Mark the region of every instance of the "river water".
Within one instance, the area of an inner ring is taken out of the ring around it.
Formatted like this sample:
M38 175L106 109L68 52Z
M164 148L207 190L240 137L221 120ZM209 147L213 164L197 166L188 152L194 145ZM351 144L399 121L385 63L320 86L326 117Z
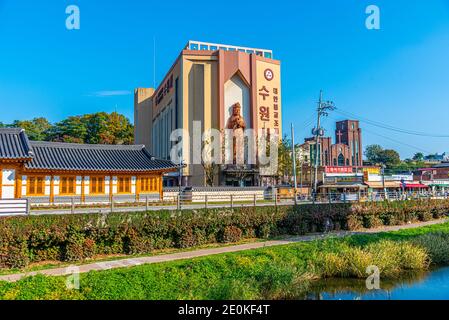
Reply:
M313 285L307 294L306 299L321 300L449 300L449 267L437 269L425 273L409 275L394 281L380 281L380 290L367 290L365 280L347 279L328 279L319 281Z

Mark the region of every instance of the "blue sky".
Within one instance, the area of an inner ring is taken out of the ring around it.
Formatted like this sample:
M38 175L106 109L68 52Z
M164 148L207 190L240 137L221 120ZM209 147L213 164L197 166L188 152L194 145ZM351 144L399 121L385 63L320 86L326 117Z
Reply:
M44 116L55 122L69 115L116 110L133 119L133 88L153 86L153 36L157 42L156 67L156 79L160 80L171 65L181 49L189 39L272 49L276 58L282 60L283 102L283 116L284 130L289 133L289 122L295 123L297 142L309 134L319 92L323 88L325 98L333 100L339 109L323 122L329 133L333 136L334 122L346 118L341 112L351 113L372 121L382 122L395 127L439 135L449 135L449 0L416 1L394 0L342 0L256 1L137 1L76 0L68 1L24 1L0 0L0 121L8 123L14 120ZM379 128L362 122L364 133L364 145L375 143L398 150L404 158L417 151L436 152L449 151L449 138L441 138L407 135ZM79 5L81 13L81 30L69 31L65 28L65 8L71 4ZM369 30L365 28L365 8L373 3L381 9L381 30Z

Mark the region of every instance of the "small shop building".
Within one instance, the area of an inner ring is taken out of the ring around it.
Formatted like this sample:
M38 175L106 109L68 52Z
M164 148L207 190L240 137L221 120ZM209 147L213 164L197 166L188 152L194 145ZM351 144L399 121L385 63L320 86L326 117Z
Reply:
M176 165L168 160L157 159L150 155L144 145L94 145L29 141L24 129L12 128L0 128L0 199L29 199L31 203L50 204L69 203L73 201L77 203L87 203L108 202L112 199L123 202L134 201L144 198L160 199L163 195L163 175L177 170Z

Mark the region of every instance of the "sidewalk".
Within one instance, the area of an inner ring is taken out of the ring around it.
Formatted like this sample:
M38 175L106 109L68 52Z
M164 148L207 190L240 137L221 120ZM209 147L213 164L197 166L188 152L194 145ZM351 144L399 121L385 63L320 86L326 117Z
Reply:
M119 260L86 264L78 266L77 272L82 273L134 266L187 259L195 258L225 253L236 252L255 249L290 244L300 242L304 242L333 237L343 237L356 234L387 232L420 227L444 223L449 219L444 219L399 226L390 226L354 232L345 231L335 232L324 234L315 234L303 236L292 237L281 240L275 240L223 247L196 250L192 251L145 257L123 259ZM0 281L15 282L25 277L39 275L58 276L62 276L74 273L74 266L42 270L33 272L13 274L0 276Z

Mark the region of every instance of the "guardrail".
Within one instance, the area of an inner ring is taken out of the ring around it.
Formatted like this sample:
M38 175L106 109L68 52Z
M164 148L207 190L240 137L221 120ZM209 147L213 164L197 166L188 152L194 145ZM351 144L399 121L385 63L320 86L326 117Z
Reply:
M29 207L27 199L0 199L0 216L8 216L27 215L29 212Z

